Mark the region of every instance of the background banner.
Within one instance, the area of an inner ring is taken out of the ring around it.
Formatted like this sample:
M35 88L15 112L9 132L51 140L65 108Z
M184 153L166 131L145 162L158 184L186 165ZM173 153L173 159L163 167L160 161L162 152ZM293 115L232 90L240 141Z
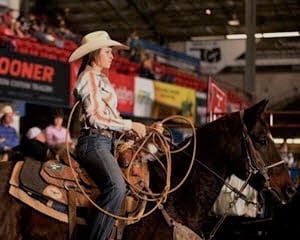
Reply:
M195 124L198 126L206 124L207 118L207 93L205 92L196 92L196 117Z
M212 74L212 75L216 74L226 67L233 64L245 51L246 45L246 40L213 40L211 41L186 41L186 53L199 59L201 63L201 73L204 74Z
M225 113L227 112L227 94L210 79L209 78L208 93L208 102L207 111L209 115L208 117L209 117L208 121L210 122L221 116Z
M134 77L132 76L117 73L116 71L110 70L109 73L109 78L111 82L114 86L116 93L118 97L118 111L122 113L131 114L133 114L134 98Z
M56 61L20 54L14 52L10 52L5 49L0 49L0 98L6 100L8 99L25 101L30 103L52 105L62 107L69 106L69 74L70 76L68 64Z
M155 96L153 80L151 80L144 78L139 77L135 77L135 82L134 80L135 86L134 88L135 90L134 113L135 116L142 117L146 117L150 118L152 114L152 110Z
M162 118L167 117L171 115L177 114L186 117L194 123L195 119L196 93L194 89L186 88L165 83L156 81L154 82L155 98L155 103L153 113L153 118Z

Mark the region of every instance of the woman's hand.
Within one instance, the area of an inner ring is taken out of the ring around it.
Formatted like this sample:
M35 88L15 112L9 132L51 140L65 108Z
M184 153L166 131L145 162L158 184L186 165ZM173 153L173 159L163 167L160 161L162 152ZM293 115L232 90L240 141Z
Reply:
M138 137L141 138L145 137L146 133L146 128L144 124L137 122L132 122L132 130L137 133Z

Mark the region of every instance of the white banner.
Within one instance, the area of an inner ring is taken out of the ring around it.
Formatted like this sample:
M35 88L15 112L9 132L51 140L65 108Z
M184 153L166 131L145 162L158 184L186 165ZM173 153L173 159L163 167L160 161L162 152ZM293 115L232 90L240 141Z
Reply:
M220 71L227 66L233 65L236 59L240 56L245 52L246 42L245 40L217 40L213 41L190 41L186 42L186 54L199 58L201 66L200 68L202 74L216 74Z
M140 117L151 117L153 104L155 96L154 93L154 89L153 80L151 80L144 78L139 77L135 77L134 96L135 94L134 109L134 115Z

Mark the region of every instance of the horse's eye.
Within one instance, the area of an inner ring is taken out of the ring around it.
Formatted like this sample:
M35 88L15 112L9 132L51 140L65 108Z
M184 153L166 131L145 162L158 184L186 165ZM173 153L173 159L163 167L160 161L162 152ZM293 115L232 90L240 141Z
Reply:
M258 143L263 146L267 146L267 143L268 141L266 136L253 135L253 137L254 141Z

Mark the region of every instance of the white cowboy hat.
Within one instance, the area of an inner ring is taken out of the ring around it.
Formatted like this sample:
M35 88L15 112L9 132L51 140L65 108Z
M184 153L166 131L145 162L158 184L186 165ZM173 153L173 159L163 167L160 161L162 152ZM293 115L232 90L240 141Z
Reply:
M85 35L82 39L81 44L70 56L68 61L71 62L76 60L91 52L101 48L104 47L115 47L113 48L128 50L129 48L128 46L121 44L121 43L111 39L107 32L103 31L96 31Z
M11 106L10 105L6 105L1 109L0 116L1 117L5 115L5 114L14 113L14 112Z

